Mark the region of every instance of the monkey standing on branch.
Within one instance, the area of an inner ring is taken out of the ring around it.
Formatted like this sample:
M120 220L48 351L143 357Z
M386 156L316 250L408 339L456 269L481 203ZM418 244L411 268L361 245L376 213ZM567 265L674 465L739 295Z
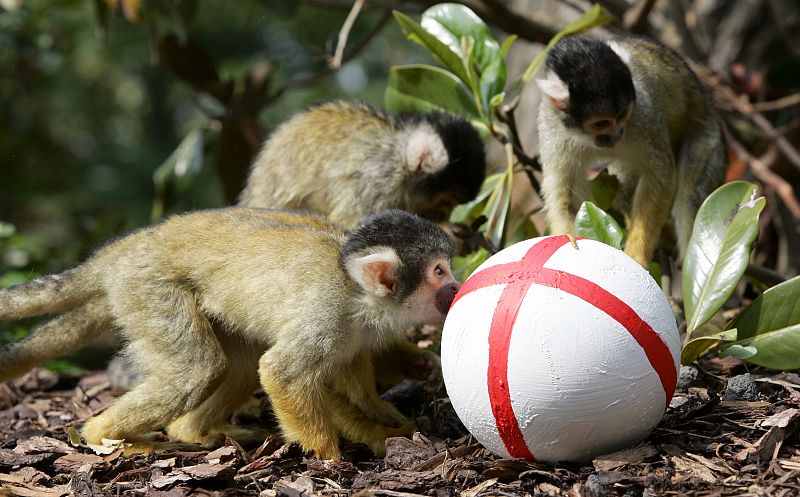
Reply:
M177 215L102 247L88 261L64 273L44 277L0 291L0 319L19 319L49 313L64 313L36 329L30 336L0 348L0 382L81 345L105 323L116 323L127 344L127 352L144 375L142 382L84 425L82 434L89 443L99 443L101 438L128 439L165 426L174 440L213 445L225 434L239 439L250 433L227 424L230 415L260 383L269 396L284 436L321 458L339 458L338 435L367 444L375 454L383 454L385 438L407 432L411 425L404 416L375 392L371 354L400 340L406 327L443 318L459 286L448 267L454 243L439 227L414 215L394 210L370 218L348 236L322 219L297 213L241 208L232 208Z
M277 128L266 142L253 164L239 202L240 206L312 210L335 222L351 229L368 216L389 209L404 209L437 223L447 221L455 206L473 199L478 193L485 176L485 154L482 140L469 121L454 115L435 112L420 114L404 114L397 116L366 104L337 101L319 105L297 114Z
M606 41L568 36L553 46L546 59L546 78L537 81L543 95L538 118L540 151L543 173L542 190L547 218L552 234L572 233L575 214L575 197L586 197L587 185L586 174L589 167L608 164L610 172L620 180L621 194L630 213L627 219L628 236L624 251L645 267L649 264L663 228L671 213L680 254L684 254L691 233L694 217L703 200L723 181L726 166L719 118L705 89L683 60L672 50L642 38L616 38Z

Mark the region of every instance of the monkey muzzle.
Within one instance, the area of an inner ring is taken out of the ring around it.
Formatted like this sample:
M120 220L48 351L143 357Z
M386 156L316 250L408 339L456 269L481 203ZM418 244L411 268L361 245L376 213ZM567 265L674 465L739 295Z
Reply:
M439 289L436 295L436 308L444 315L446 315L456 294L460 288L459 283L454 282L443 286Z
M624 131L621 128L617 133L611 134L603 134L595 136L595 144L600 147L607 148L612 148L616 146L619 141L623 138Z

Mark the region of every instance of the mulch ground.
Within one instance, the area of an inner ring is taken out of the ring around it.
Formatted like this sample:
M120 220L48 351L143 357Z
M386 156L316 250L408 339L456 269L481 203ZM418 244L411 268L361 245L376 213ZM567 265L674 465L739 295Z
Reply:
M244 448L231 441L216 450L165 450L143 455L126 455L123 448L113 446L97 452L85 446L70 444L70 429L78 429L87 418L105 408L116 395L105 372L67 378L40 369L0 386L0 496L120 495L179 496L189 495L336 496L371 496L404 497L416 495L477 497L488 496L800 496L800 453L796 431L800 417L800 375L751 370L750 374L739 361L711 359L701 362L702 371L683 371L678 393L657 429L638 446L595 459L591 464L551 466L493 456L470 437L456 417L442 389L432 394L416 384L404 383L386 393L387 397L416 418L420 431L411 438L387 439L387 456L378 460L365 447L345 443L343 460L321 461L306 457L296 446L282 443L277 435L268 437L261 446ZM265 400L262 425L271 423ZM241 422L258 421L242 417Z

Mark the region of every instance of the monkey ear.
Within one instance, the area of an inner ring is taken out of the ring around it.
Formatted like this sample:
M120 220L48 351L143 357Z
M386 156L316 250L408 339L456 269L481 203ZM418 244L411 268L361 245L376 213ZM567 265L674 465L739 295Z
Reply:
M554 73L550 73L546 79L537 79L536 82L544 96L553 108L561 112L567 112L569 105L569 90L567 85Z
M424 175L436 173L444 168L449 162L448 154L440 136L433 127L426 123L412 130L408 138L406 149L406 163L411 173L418 175Z
M350 277L360 285L367 292L380 298L394 293L396 285L396 274L400 264L399 257L394 250L384 247L376 247L374 252L364 255L353 257L345 262L346 270Z

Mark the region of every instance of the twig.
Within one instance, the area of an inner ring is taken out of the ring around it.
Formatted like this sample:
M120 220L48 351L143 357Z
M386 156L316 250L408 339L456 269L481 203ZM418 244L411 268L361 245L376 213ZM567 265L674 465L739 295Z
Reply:
M326 66L326 68L306 78L287 82L276 90L268 99L270 101L277 99L286 91L312 86L324 78L336 72L337 70ZM362 52L373 38L384 28L392 16L391 11L387 10L375 26L347 53L342 57L342 65L354 58Z
M800 93L796 93L773 101L760 102L752 104L753 110L759 112L777 110L779 110L796 105L800 105Z
M643 33L646 27L649 14L655 4L655 0L639 0L636 4L630 7L625 13L623 17L623 26L628 30L638 33Z
M719 104L733 109L745 117L773 141L790 163L800 170L800 152L790 143L788 139L781 135L769 121L760 113L756 111L754 106L744 97L739 95L730 87L713 74L711 70L700 64L689 62L697 74L716 90L715 94L720 100Z
M783 178L770 170L768 165L760 158L754 157L731 133L725 130L726 139L737 155L739 155L747 164L755 176L764 183L770 186L778 195L784 203L795 220L800 220L800 204L794 195L794 190L791 184Z
M342 59L349 34L359 13L364 5L366 0L355 0L351 9L339 33L337 45L334 56L329 65L333 69L339 69L342 65Z

